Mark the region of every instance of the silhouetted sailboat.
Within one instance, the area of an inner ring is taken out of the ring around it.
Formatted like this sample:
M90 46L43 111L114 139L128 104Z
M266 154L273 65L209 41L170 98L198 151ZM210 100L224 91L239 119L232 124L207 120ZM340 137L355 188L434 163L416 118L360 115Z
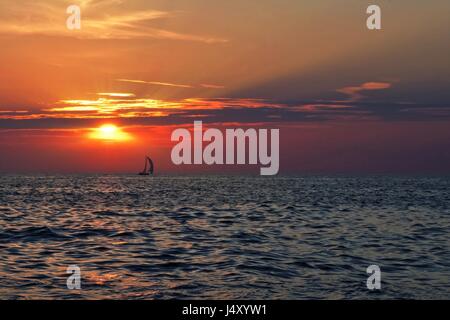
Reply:
M154 166L153 162L151 158L147 156L145 159L145 166L143 171L139 173L139 175L144 176L146 176L153 175L154 171Z

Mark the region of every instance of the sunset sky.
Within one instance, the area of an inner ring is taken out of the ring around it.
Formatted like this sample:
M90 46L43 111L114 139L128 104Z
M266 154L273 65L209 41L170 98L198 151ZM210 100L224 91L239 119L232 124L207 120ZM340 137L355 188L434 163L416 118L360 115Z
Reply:
M219 172L230 168L175 167L170 160L170 134L175 128L192 126L194 120L203 120L207 126L222 128L234 127L281 128L280 173L450 173L450 2L446 0L425 1L413 0L342 1L242 0L213 1L209 0L39 0L0 0L0 173L133 173L142 169L146 153L154 158L157 170L168 173ZM382 8L382 31L369 31L366 27L366 7L376 3ZM82 30L68 30L66 8L72 4L79 4L82 11ZM103 126L111 124L117 127L113 133ZM244 171L258 172L259 166Z

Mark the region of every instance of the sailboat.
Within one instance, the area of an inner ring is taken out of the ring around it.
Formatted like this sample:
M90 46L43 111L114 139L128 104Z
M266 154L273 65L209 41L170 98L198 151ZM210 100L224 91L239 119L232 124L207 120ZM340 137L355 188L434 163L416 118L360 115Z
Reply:
M150 157L146 156L145 161L145 166L143 171L139 173L139 175L144 176L146 176L153 175L154 171L154 165L152 160Z

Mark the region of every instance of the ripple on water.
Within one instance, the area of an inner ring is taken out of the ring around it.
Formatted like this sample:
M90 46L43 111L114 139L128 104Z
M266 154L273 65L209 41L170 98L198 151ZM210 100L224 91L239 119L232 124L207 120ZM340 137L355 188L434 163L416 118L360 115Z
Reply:
M378 264L383 272L383 289L375 298L450 298L449 279L450 255L448 235L450 231L450 180L442 178L347 177L268 178L256 177L155 177L151 179L132 176L2 176L0 187L0 251L6 254L0 255L0 298L19 299L54 298L76 299L81 298L101 299L108 298L152 299L188 298L271 299L340 298L361 299L375 297L365 287L367 265ZM76 293L66 290L66 267L72 263L82 268L83 291Z

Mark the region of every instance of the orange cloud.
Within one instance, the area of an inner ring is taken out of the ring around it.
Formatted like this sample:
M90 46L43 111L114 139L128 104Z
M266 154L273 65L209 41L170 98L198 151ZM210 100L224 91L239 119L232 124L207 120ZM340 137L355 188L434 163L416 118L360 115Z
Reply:
M20 120L33 119L93 119L155 117L166 117L177 114L185 114L186 118L190 116L188 112L200 110L223 110L227 108L242 109L248 109L269 108L276 109L286 107L285 105L272 102L260 99L235 99L221 98L211 99L193 98L168 101L144 98L136 98L134 94L126 93L96 93L102 97L95 99L75 99L61 100L57 102L51 107L32 112L23 111L19 112L7 111L0 112L0 119Z
M391 87L391 83L383 82L367 82L357 86L345 87L341 89L335 90L338 92L343 93L349 96L349 101L356 101L360 100L364 98L364 97L365 96L360 93L364 91L375 90L380 90L387 89Z
M145 84L156 85L172 87L185 88L193 88L193 86L189 85L181 84L177 84L164 82L146 81L141 80L123 79L116 79L116 81L134 83L141 84Z
M116 97L120 97L124 98L129 97L135 97L135 95L131 93L97 93L98 96Z
M61 22L65 18L64 14L68 4L62 1L48 0L39 1L23 0L19 2L0 3L0 29L2 33L13 34L35 34L53 36L59 36L82 39L144 39L151 38L201 42L209 44L227 42L228 40L214 37L181 33L174 31L157 28L150 25L154 20L174 18L175 14L171 12L150 9L132 10L125 11L123 6L118 7L122 2L117 0L93 1L88 0L81 3L82 11L82 28L75 32L68 30Z
M221 85L207 84L201 84L200 86L204 88L219 89L223 89L226 87Z

